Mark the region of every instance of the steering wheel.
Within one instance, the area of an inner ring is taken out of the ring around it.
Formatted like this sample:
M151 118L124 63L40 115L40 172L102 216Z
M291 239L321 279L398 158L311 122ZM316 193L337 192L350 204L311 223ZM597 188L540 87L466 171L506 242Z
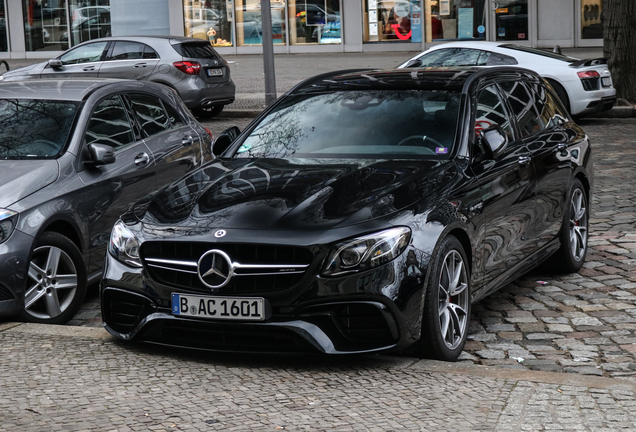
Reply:
M425 135L411 135L401 140L396 146L400 146L409 141L419 140L417 144L426 146L426 147L434 149L434 147L445 147L440 142L429 136ZM433 144L433 146L429 145L428 141Z

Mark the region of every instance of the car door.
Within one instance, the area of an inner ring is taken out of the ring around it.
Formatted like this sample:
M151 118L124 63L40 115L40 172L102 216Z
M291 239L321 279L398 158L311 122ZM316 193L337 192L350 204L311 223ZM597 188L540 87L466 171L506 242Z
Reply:
M494 289L510 277L516 265L520 263L528 253L536 247L536 241L528 235L534 223L534 172L531 162L530 153L522 139L518 139L506 105L496 84L492 83L478 90L475 99L475 132L498 126L502 128L509 142L492 156L488 157L481 142L476 138L472 157L473 161L472 170L478 181L483 199L482 211L485 218L483 258L483 285L486 290Z
M115 41L111 46L104 62L99 72L99 78L117 78L141 80L146 80L154 70L160 59L156 51L146 44L130 41Z
M109 43L105 41L97 41L78 46L66 52L59 57L62 63L62 67L56 68L46 66L41 73L41 78L69 78L73 77L92 78L97 78L99 70L103 63L103 58Z
M200 137L184 120L179 112L166 101L154 95L146 93L132 93L127 95L127 99L138 121L144 137L144 141L152 153L158 173L157 180L157 188L172 182L201 163L202 154Z
M140 133L131 121L132 117L120 95L113 95L102 99L95 104L85 129L85 146L92 144L105 144L113 147L116 159L114 163L100 166L90 166L84 163L87 157L86 152L82 155L78 169L80 178L85 185L79 211L80 215L87 223L89 227L90 264L89 271L99 270L102 266L112 226L117 220L133 203L155 190L155 171L151 153L142 139Z

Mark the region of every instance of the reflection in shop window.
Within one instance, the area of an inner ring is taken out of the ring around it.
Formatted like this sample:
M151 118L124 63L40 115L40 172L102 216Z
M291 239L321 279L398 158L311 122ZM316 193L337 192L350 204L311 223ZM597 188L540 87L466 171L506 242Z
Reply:
M495 11L496 21L496 41L511 40L528 40L528 4L527 0L498 0L498 6Z
M185 35L191 37L207 40L215 47L229 47L234 45L232 33L233 21L233 5L231 0L185 0L184 5L185 29Z
M67 5L66 0L23 0L23 10L26 51L58 51L65 50L69 47L67 29Z
M424 0L424 6L426 21L425 25L426 33L426 42L454 40L462 40L473 39L482 40L486 38L485 31L485 0Z
M602 8L602 0L581 0L581 39L603 39L603 26L601 18Z
M290 29L290 41L292 45L305 44L341 44L341 31L340 4L339 0L289 0L288 5L288 13Z
M421 42L421 11L420 0L364 0L363 4L364 34L364 38L365 42Z
M0 0L0 52L4 52L8 51L7 30L4 0Z
M236 37L238 46L262 45L262 28L261 5L260 0L235 0L236 24ZM285 3L280 0L270 0L270 5L272 24L273 43L276 45L286 45Z
M75 45L85 41L111 36L111 21L109 0L70 0L70 17L71 23L70 28L71 40L71 44ZM68 40L68 34L66 31L62 37L63 42Z

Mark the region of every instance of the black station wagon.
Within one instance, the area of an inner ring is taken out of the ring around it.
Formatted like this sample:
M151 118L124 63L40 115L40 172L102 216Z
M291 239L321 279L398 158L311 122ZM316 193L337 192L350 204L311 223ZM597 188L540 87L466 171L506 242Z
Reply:
M576 272L585 260L592 185L592 162L589 139L568 115L551 87L535 73L517 68L471 69L430 69L347 71L325 74L299 84L258 117L241 133L233 127L218 137L212 150L219 158L134 205L113 228L101 292L105 329L118 337L168 345L225 351L352 353L410 349L417 355L455 361L466 341L471 305L549 258L559 272Z

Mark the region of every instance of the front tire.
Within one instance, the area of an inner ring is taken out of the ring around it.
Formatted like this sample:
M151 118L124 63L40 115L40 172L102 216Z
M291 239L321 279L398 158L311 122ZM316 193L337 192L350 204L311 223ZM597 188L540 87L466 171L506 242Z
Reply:
M218 106L200 107L194 108L192 111L197 118L205 120L213 118L218 116L224 110L224 105L216 105Z
M589 222L589 209L587 195L583 186L580 180L574 179L568 196L567 205L567 209L564 215L562 226L560 234L561 246L559 250L555 253L555 259L551 261L555 270L562 273L571 273L578 272L583 265L587 254L587 246Z
M46 232L36 239L29 264L27 283L24 299L24 308L21 315L24 320L30 322L50 324L64 324L73 318L81 306L85 298L87 281L86 270L82 255L77 246L68 238L58 233L52 232Z
M464 250L460 242L454 236L449 236L442 241L436 256L430 263L433 265L426 290L423 314L421 336L417 344L416 349L418 356L447 361L455 361L461 353L465 344L469 325L471 304L470 291L470 283L468 263Z

